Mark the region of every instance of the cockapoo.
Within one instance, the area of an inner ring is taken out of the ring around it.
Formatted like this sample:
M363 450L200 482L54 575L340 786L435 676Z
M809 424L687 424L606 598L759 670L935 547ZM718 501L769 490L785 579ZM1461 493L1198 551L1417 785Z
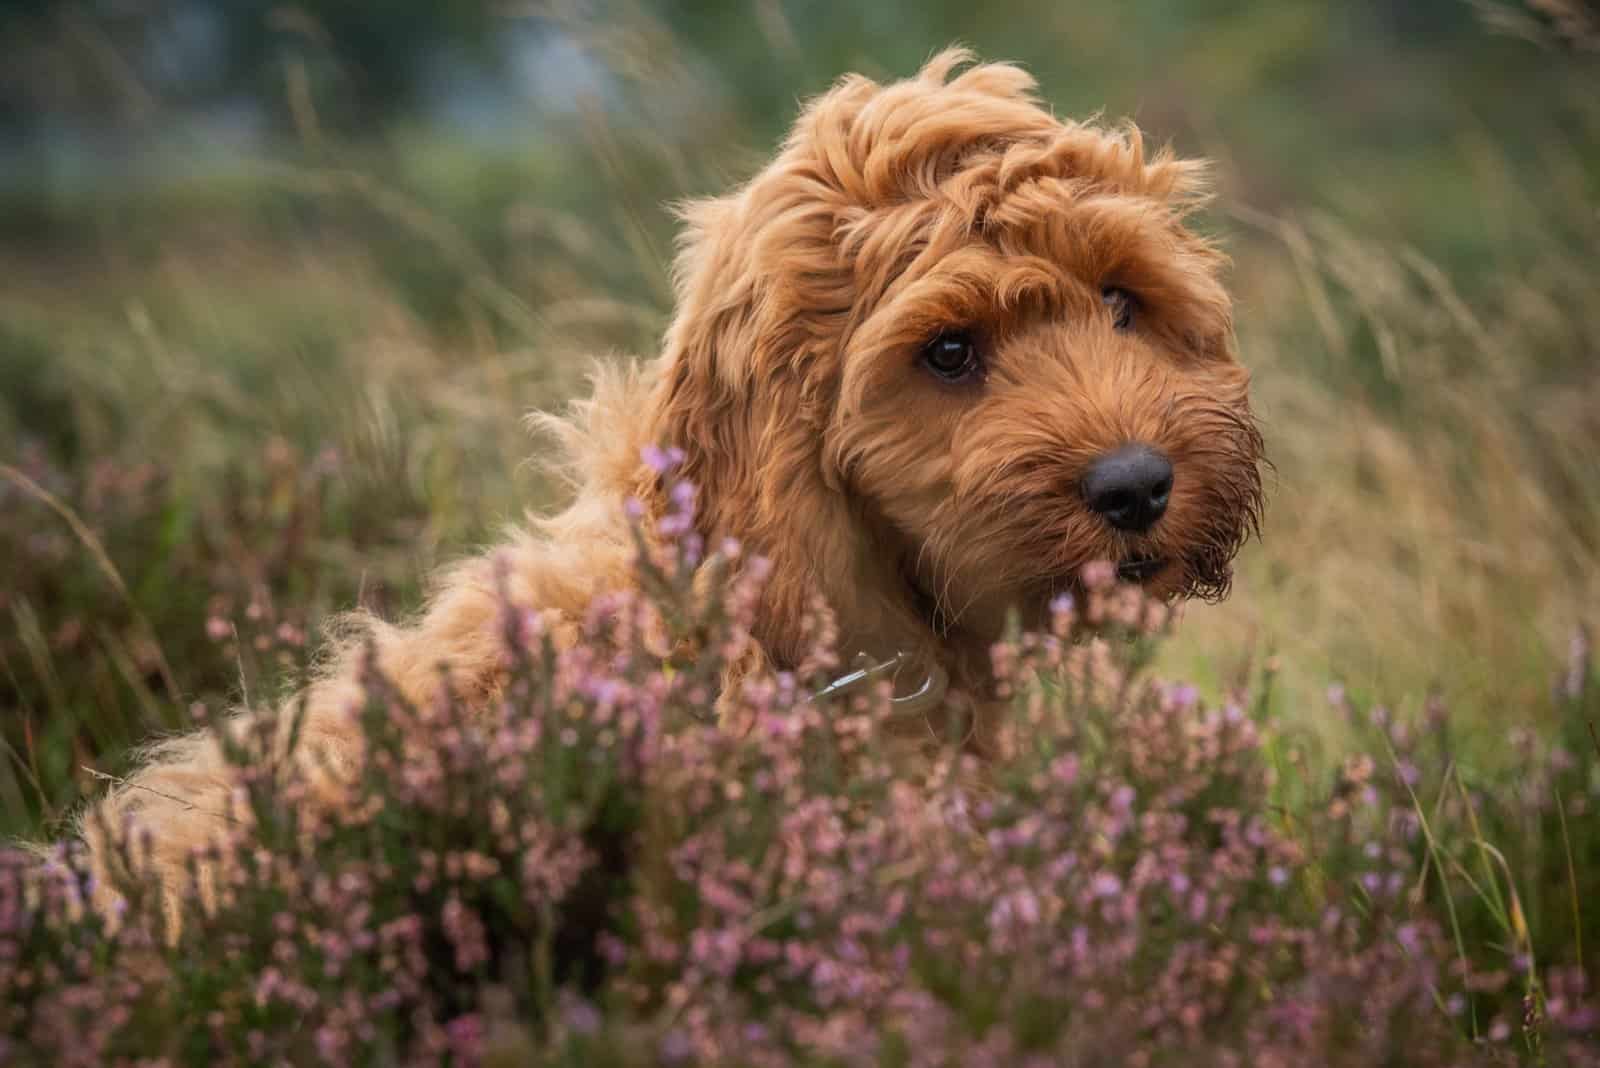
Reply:
M436 701L445 673L457 698L487 706L501 680L504 602L542 612L559 640L572 640L593 598L634 581L636 541L623 505L631 498L659 516L668 506L652 447L682 452L675 474L698 487L697 531L709 546L731 537L771 564L741 673L792 668L809 640L802 624L820 598L834 613L840 649L882 661L908 651L975 700L972 744L981 748L990 650L1012 611L1036 626L1091 561L1106 561L1157 599L1224 596L1233 558L1260 515L1262 441L1249 410L1247 371L1237 362L1222 254L1184 223L1204 194L1204 166L1145 149L1137 130L1059 120L1040 104L1026 72L947 50L910 79L885 86L851 75L807 105L774 160L735 192L687 204L675 276L677 310L655 361L597 372L592 394L564 418L543 420L563 444L576 494L567 508L442 574L424 613L404 626L377 623L334 655L305 696L297 753L313 754L331 798L359 758L362 648L404 699ZM105 828L145 828L158 874L171 890L186 885L189 854L216 835L236 777L213 734L202 731L154 746L143 768L97 804L81 827L101 855Z

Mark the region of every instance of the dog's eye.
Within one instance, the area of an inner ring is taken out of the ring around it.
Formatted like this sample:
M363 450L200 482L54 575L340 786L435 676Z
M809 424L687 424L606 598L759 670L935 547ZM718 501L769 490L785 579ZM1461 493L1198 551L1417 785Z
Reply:
M1102 289L1102 301L1111 312L1114 329L1127 330L1132 326L1138 301L1129 291L1117 286L1107 286Z
M924 347L921 358L923 363L935 374L944 380L954 382L963 381L973 376L980 369L976 346L971 335L963 331L949 331L937 336Z

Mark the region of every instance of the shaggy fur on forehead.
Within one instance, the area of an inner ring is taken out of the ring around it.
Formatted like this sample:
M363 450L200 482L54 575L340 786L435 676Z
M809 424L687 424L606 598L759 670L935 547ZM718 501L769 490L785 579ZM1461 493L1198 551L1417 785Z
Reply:
M1041 106L1025 72L946 51L910 80L884 86L849 76L807 107L772 163L730 195L687 204L675 279L677 307L657 361L596 371L591 394L563 416L534 417L558 441L574 499L562 512L529 520L494 549L442 573L424 613L405 626L358 616L298 703L299 749L316 804L337 805L360 764L363 650L402 698L421 706L440 699L443 686L473 706L488 708L502 683L505 604L539 612L557 643L575 642L594 597L634 583L636 540L622 505L630 498L660 512L667 488L641 455L646 445L679 446L687 458L678 474L698 486L697 532L710 542L734 536L771 565L751 640L724 677L723 709L748 673L797 666L818 602L834 611L841 653L914 651L936 660L967 699L971 741L982 751L991 644L1013 608L1031 620L1093 560L1161 562L1146 586L1158 597L1222 596L1233 557L1259 514L1261 441L1248 411L1248 375L1234 358L1229 300L1219 280L1224 258L1183 221L1204 193L1200 165L1146 150L1137 131L1058 120ZM154 834L150 861L176 901L188 884L189 855L218 833L237 779L214 734L201 731L148 749L145 766L105 798L81 825L103 869L109 854L101 829L141 824ZM1162 521L1141 533L1118 532L1084 504L1080 481L1097 456L1132 441L1169 456L1176 476ZM961 384L939 381L918 359L928 340L954 329L982 348L982 375ZM1138 322L1120 329L1102 303L1109 291L1125 292ZM224 729L245 730L255 713L242 709Z

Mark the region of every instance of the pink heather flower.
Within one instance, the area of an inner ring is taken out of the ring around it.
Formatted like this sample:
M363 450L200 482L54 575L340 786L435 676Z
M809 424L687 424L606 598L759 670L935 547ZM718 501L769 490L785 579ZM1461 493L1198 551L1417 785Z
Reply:
M1114 565L1108 561L1101 560L1092 562L1084 566L1080 574L1083 585L1090 590L1103 590L1112 586L1116 579L1116 570Z
M1569 700L1577 700L1582 696L1589 673L1592 659L1592 648L1590 632L1586 627L1580 626L1573 633L1569 642L1568 662L1559 688L1562 695Z
M1091 881L1090 889L1093 896L1104 899L1115 896L1122 891L1122 882L1117 876L1108 872L1100 872L1095 875Z
M564 1000L562 1007L562 1017L568 1029L577 1034L590 1035L599 1031L603 1023L603 1018L593 1004L583 998L575 996Z
M455 964L458 970L465 972L472 971L488 961L489 956L486 941L486 934L482 923L474 913L463 905L458 897L452 895L445 903L441 917L446 935L453 947Z
M629 949L626 943L610 932L606 931L599 934L596 940L596 948L601 957L612 967L620 967L626 962L629 956Z
M659 475L664 475L682 463L686 457L683 450L675 446L664 449L654 444L647 444L641 450L641 460Z
M694 1049L692 1041L682 1030L675 1029L666 1033L662 1038L659 1045L659 1052L662 1059L668 1063L680 1063L693 1057Z
M1052 761L1050 768L1051 775L1059 785L1070 787L1076 783L1079 771L1079 759L1076 754L1070 753L1061 756Z
M467 1013L450 1020L445 1027L448 1040L453 1051L462 1060L468 1063L475 1063L482 1058L485 1029L481 1016L476 1013Z
M1014 910L1016 916L1022 923L1030 926L1038 923L1041 917L1041 911L1038 897L1030 890L1025 889L1019 891L1013 896Z
M315 1036L315 1043L320 1057L326 1062L333 1064L342 1063L342 1053L346 1043L346 1036L330 1025L325 1025L317 1029Z

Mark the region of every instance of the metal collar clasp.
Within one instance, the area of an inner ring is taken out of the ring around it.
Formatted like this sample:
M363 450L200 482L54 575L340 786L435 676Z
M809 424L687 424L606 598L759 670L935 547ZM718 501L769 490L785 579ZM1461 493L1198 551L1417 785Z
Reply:
M853 662L853 670L836 678L812 695L811 701L838 700L863 691L879 680L889 679L891 686L902 670L921 661L917 656L901 651L878 663L864 652L858 653ZM897 714L923 713L943 702L949 686L948 672L931 658L926 664L922 681L912 693L903 696L895 694L890 697L889 704Z

